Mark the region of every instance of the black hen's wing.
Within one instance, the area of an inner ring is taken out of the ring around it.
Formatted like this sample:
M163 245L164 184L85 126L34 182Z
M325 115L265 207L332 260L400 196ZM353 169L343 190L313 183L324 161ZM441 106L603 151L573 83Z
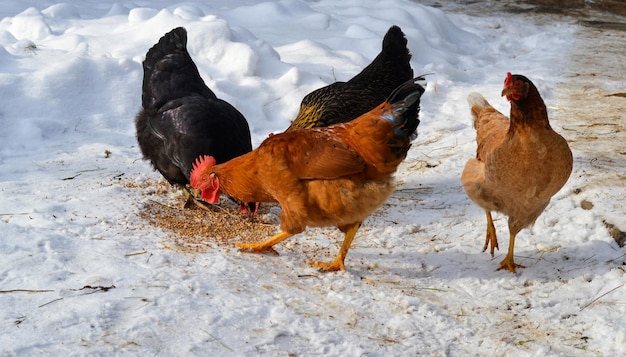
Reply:
M326 86L315 90L304 97L301 103L299 112L296 118L286 131L290 131L298 129L306 129L316 127L323 127L331 125L334 122L340 122L341 118L345 118L348 114L348 103L344 103L344 99L351 100L349 93L354 92L349 88L345 88L345 82L336 82ZM347 118L345 121L351 120Z
M202 155L210 155L215 157L218 163L224 162L251 151L251 141L248 123L241 113L230 104L218 98L203 82L196 67L186 49L186 30L178 27L164 36L149 50L144 61L144 75L142 95L142 109L136 117L137 138L144 158L150 161L155 169L159 171L171 184L188 185L191 166L195 159Z
M347 82L337 82L314 91L303 98L298 116L291 124L287 131L301 128L320 127L350 121L369 111L383 102L396 87L413 78L413 71L410 65L411 54L407 47L407 41L403 32L398 26L392 26L386 34L383 40L382 49L378 56L365 68L358 74Z

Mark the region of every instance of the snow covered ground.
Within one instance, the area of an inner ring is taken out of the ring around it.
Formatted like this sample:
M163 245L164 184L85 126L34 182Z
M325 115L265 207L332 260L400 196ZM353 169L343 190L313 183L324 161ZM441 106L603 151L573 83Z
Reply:
M6 0L0 7L0 354L10 356L40 355L279 356L416 356L618 356L626 353L626 252L610 234L607 223L614 225L613 235L626 230L625 207L626 135L623 92L624 33L582 26L576 18L548 15L537 17L508 13L465 14L455 2L439 9L404 0L234 1L90 1ZM181 201L180 193L155 191L160 178L142 159L135 140L134 115L139 110L143 55L162 35L178 25L188 28L190 52L208 86L243 112L250 124L255 147L271 132L283 131L295 116L302 96L330 82L350 79L378 54L384 33L394 23L407 34L415 74L431 73L422 103L420 135L397 174L399 189L361 228L347 258L345 273L321 273L305 264L316 255L334 256L342 236L336 229L311 229L278 246L279 256L244 254L223 243L194 253L177 245L172 231L147 224L140 214L150 200ZM507 70L533 79L548 105L553 127L570 141L575 160L574 173L532 228L521 232L516 242L516 262L527 266L516 274L496 270L508 247L506 217L497 215L496 225L503 249L494 256L481 252L485 228L484 213L466 197L458 180L465 161L474 155L475 139L465 98L472 91L481 92L497 108L508 113L508 103L498 96Z

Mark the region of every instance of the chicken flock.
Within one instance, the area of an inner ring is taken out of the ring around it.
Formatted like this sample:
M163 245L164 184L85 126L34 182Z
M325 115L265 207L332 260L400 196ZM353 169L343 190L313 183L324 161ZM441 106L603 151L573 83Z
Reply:
M142 107L135 119L137 138L142 155L169 183L185 190L188 200L205 209L219 202L220 194L238 202L243 212L254 215L262 202L274 202L280 205L280 232L262 242L236 244L243 251L276 253L273 246L311 227L336 227L344 233L344 239L333 262L309 262L313 266L326 271L345 270L345 257L359 228L368 216L382 205L394 191L394 174L406 156L417 133L424 76L414 76L406 37L399 27L391 26L383 39L381 52L369 65L347 82L337 82L316 90L303 98L298 115L284 132L270 135L253 151L248 121L234 106L219 98L207 87L186 48L187 32L182 26L168 32L147 53L143 65ZM511 108L509 118L493 108L481 94L471 93L468 98L477 144L476 156L468 161L461 175L461 182L468 197L485 211L487 223L484 251L488 248L493 256L498 243L492 216L492 210L508 216L510 240L507 254L499 267L514 273L522 266L514 262L514 245L517 234L534 223L556 193L565 185L572 171L572 154L566 141L551 128L544 103L535 85L527 77L507 73L501 95L509 100Z

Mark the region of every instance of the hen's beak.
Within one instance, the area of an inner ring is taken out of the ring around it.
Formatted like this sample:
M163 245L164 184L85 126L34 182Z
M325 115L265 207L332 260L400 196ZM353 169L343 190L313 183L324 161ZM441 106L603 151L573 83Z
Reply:
M503 89L501 93L501 96L506 96L508 100L520 100L523 96L524 98L527 96L529 89L529 85L528 83L524 83L522 87L519 87L519 85L516 89L514 86L508 86Z
M509 101L513 100L517 101L521 99L521 95L520 94L515 88L507 87L503 89L501 94L502 96L506 96L506 99Z
M503 89L501 93L501 96L506 96L508 97L515 93L514 89L509 87L507 87Z

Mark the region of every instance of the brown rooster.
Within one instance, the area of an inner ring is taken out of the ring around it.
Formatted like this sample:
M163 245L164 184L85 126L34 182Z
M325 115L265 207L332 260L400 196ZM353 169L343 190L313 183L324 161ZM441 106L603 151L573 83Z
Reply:
M347 82L336 82L311 92L303 98L298 115L286 131L306 128L323 127L352 120L374 108L385 100L394 89L403 83L413 78L413 71L410 65L411 54L407 47L407 41L404 34L398 26L392 26L388 31L383 39L382 50L376 58L364 69L358 74Z
M387 100L369 112L350 122L327 127L291 131L270 136L254 151L216 166L213 157L203 156L197 160L191 174L191 186L201 190L204 198L210 203L217 202L220 192L243 202L278 202L281 206L281 232L261 243L242 243L237 245L242 249L258 252L274 252L272 246L294 235L303 232L307 226L315 227L336 226L346 235L336 259L332 263L314 262L309 264L330 271L344 270L344 260L355 234L365 218L384 203L394 189L393 174L404 159L410 146L410 138L417 129L420 98L425 89L414 81L424 79L417 78L398 87Z
M476 129L478 146L476 158L468 161L463 171L461 180L467 194L474 202L486 211L487 225L486 241L483 250L491 244L490 251L493 257L494 248L498 248L498 242L490 211L497 211L507 215L510 237L508 252L498 270L505 269L515 273L515 268L524 268L514 262L514 248L515 238L519 231L533 224L548 205L552 196L562 188L568 179L572 170L573 160L571 151L565 139L552 129L548 119L546 107L535 85L526 77L507 73L502 94L511 102L510 119L496 110L479 93L473 93L467 96Z

